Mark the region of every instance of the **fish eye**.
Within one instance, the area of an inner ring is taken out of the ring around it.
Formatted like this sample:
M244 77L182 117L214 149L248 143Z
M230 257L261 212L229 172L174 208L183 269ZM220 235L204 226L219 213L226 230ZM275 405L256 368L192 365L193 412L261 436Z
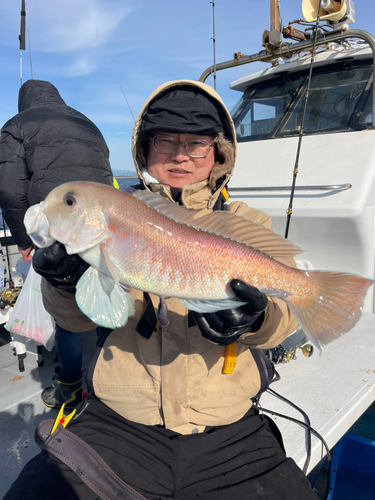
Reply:
M69 192L64 195L63 200L64 204L68 206L74 206L76 203L77 202L76 197L72 192Z

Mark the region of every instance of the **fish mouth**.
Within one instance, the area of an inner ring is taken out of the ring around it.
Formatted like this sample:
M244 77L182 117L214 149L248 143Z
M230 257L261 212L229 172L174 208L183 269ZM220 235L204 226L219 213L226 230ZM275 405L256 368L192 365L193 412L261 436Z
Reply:
M43 211L43 202L39 203L39 204L31 206L26 212L24 219L24 224L26 228L26 231L35 245L40 248L48 247L56 241L55 239L51 237L49 230L49 223L47 218Z

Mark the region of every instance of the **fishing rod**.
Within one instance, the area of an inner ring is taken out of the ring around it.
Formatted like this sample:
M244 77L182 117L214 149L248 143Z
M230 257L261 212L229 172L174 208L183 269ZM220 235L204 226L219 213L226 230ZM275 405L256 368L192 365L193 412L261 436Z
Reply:
M314 61L317 41L318 31L320 20L320 16L321 6L322 0L319 0L319 3L317 11L317 17L315 26L314 37L314 41L313 45L308 78L307 83L307 88L305 94L305 99L301 123L296 155L295 166L294 164L292 183L289 204L287 211L287 217L284 237L288 238L290 223L293 211L293 205L295 189L299 166L299 160L301 148L304 129L304 124L306 115L308 98L309 98L310 89L312 76L312 72Z
M8 246L5 242L5 247L6 255L8 270L8 278L9 288L13 289L14 287L14 283L12 279L10 263ZM4 218L2 218L3 222L4 241L6 242L6 230Z
M135 119L131 109L128 101L125 94L123 89L120 83L120 87L124 96L126 102L129 110L133 119L134 123L135 121Z

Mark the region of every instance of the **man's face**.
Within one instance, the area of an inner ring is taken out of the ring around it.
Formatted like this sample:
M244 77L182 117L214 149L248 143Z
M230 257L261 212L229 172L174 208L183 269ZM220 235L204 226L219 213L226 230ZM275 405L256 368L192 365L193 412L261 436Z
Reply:
M173 153L162 153L155 151L151 139L149 142L149 150L147 158L147 167L149 174L153 177L160 183L179 188L208 179L215 162L215 145L211 146L206 156L202 158L193 158L188 155L184 146L185 141L189 139L206 140L209 144L213 141L214 137L209 135L181 134L167 132L159 130L153 132L152 136L165 136L166 140L173 138L178 141L178 145L176 149Z

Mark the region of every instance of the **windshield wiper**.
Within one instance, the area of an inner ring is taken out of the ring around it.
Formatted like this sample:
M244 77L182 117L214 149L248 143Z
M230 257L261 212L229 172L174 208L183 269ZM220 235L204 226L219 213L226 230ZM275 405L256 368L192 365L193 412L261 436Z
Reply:
M271 134L270 137L275 137L280 133L291 116L290 111L297 99L297 102L301 96L301 92L306 83L306 79L303 79L296 89L292 81L289 76L283 76L284 84L288 92L291 97L291 99L284 110L282 115L278 121L278 123L272 132L272 136Z

